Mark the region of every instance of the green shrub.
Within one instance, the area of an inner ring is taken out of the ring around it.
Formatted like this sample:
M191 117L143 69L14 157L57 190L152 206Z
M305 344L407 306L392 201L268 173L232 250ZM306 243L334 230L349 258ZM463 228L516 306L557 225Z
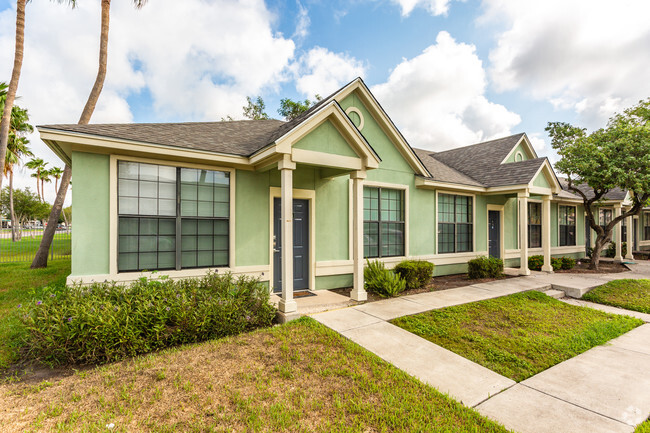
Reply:
M473 259L468 262L468 276L470 279L493 278L497 278L503 275L503 271L504 267L503 262L501 259L491 256L480 256L474 259Z
M605 257L610 258L614 258L616 255L616 244L615 242L611 242L608 246L608 248L604 250L603 255ZM621 251L623 258L627 253L627 243L623 241L622 246L622 251Z
M541 269L544 263L544 257L541 255L533 255L535 256L530 256L528 259L528 266L530 270L541 271Z
M383 263L378 260L373 261L368 261L364 271L365 286L367 290L382 297L394 297L406 289L406 281L392 271L386 269Z
M249 277L241 277L236 280L229 274L209 273L202 278L173 281L164 277L157 280L143 278L127 286L114 283L96 283L86 287L78 286L44 290L44 295L22 308L20 319L27 332L25 343L28 356L53 364L68 363L100 363L109 362L171 346L227 336L271 325L276 313L275 307L269 304L269 290L257 280Z
M561 260L561 269L565 270L569 270L576 266L576 260L570 257L562 257Z
M428 284L433 276L434 268L434 264L426 261L406 260L400 263L394 268L394 272L404 280L405 280L407 289L419 289Z
M562 258L559 258L551 257L551 265L553 270L556 271L562 269L562 265L563 261Z

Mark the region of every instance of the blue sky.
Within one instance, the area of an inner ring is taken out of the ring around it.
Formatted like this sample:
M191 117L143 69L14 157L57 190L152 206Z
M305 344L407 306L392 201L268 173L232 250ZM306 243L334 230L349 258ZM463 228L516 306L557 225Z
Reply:
M269 114L276 117L280 98L304 99L318 93L323 97L360 74L413 147L441 150L526 131L540 155L555 159L543 129L548 121L566 121L592 129L603 125L611 115L650 95L650 20L650 3L646 0L622 0L615 5L606 0L548 0L544 2L521 0L279 0L275 1L251 0L150 0L142 10L133 10L128 1L112 2L108 76L93 122L149 122L218 120L228 114L240 119L246 96L263 96ZM75 11L54 1L28 3L25 58L19 90L19 104L29 109L34 124L76 123L96 73L99 18L99 0L84 0ZM13 57L15 2L0 0L0 81L9 79ZM53 165L62 165L36 136L31 137L34 150ZM18 175L17 186L32 185L28 172Z

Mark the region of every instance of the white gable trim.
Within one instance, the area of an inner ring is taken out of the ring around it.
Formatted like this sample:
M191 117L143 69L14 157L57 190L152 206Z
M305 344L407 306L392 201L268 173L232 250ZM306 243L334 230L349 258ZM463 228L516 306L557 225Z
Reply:
M506 156L501 162L502 165L515 153L515 149L521 144L523 144L523 146L530 159L534 159L539 158L535 151L530 141L525 133L524 133L519 141L514 145L510 151Z
M387 114L365 84L361 78L357 78L329 98L339 101L343 100L349 95L358 90L358 95L368 110L392 142L414 171L417 174L427 177L431 177L431 175Z

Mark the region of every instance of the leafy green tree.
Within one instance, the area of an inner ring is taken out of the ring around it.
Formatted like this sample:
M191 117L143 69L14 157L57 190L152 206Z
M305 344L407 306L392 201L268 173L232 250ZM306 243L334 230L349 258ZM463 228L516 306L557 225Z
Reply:
M293 119L297 117L301 114L305 112L323 98L319 95L315 95L315 101L310 101L308 98L303 101L294 101L289 98L285 98L281 99L280 103L280 107L277 112L282 116L288 121Z
M247 96L247 105L242 107L243 111L243 115L247 118L251 120L263 120L270 119L268 115L265 111L265 104L261 96L257 96L255 101L249 96Z
M611 241L613 227L627 217L638 214L650 198L650 97L612 117L605 127L588 134L584 129L560 122L550 122L546 128L552 140L552 146L561 158L555 165L557 171L565 175L568 181L568 189L582 198L590 227L597 233L590 269L598 269L601 252L605 244ZM633 206L603 227L598 224L596 209L608 193L617 187L630 192ZM594 194L588 194L579 186L589 185Z
M50 212L50 205L42 202L37 194L33 192L28 188L14 190L13 195L13 208L19 225L23 226L26 222L34 220L42 220L46 219ZM10 212L9 187L5 187L0 195L0 210L6 214Z

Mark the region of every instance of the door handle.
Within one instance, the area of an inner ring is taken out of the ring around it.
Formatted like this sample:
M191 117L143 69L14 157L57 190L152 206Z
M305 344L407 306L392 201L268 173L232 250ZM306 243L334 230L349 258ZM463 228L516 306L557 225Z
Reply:
M276 253L278 253L282 251L279 249L275 249L274 247L273 251Z

